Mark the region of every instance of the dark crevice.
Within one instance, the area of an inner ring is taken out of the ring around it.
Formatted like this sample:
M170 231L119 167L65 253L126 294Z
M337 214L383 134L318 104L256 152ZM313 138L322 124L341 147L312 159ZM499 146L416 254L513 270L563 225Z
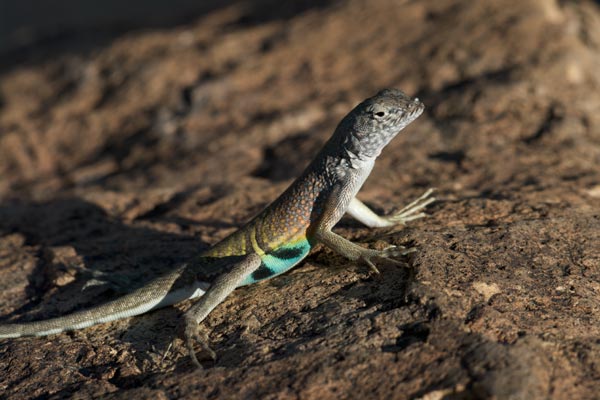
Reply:
M455 151L443 151L431 154L429 157L431 159L438 160L443 162L456 164L459 169L463 169L463 163L466 158L466 153L462 150Z
M551 105L548 109L545 117L539 127L534 134L524 139L523 138L523 142L529 145L534 143L538 141L551 132L555 125L560 122L564 119L564 108L560 104L556 103Z
M321 9L326 8L333 4L334 0L319 1L321 0L302 0L279 2L273 2L269 0L260 0L260 1L245 2L245 12L233 22L228 25L230 28L249 27L260 25L275 20L288 20L298 15L313 9Z
M396 343L393 345L382 346L382 352L399 352L416 343L425 343L430 333L430 328L425 322L420 321L401 326L402 334L396 339Z
M497 85L504 85L512 81L520 65L508 65L495 70L489 71L473 76L454 81L448 83L440 89L424 88L415 95L427 105L426 112L428 116L440 131L445 132L451 131L454 123L465 120L469 121L473 119L471 111L472 107L482 95L485 90ZM452 108L444 112L440 112L442 104L450 104Z
M428 88L422 90L415 95L431 108L438 106L442 102L447 100L448 96L456 94L459 95L464 95L465 90L474 86L483 87L494 85L501 85L510 82L513 78L514 73L518 69L518 65L509 65L496 70L487 71L480 74L455 81L450 82L440 89L435 90Z

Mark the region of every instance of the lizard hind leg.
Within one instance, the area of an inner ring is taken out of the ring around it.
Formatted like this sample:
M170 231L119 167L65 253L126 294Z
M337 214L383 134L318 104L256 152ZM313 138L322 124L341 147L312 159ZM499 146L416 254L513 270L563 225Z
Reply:
M262 261L259 255L252 252L228 268L228 272L222 274L214 280L210 287L197 303L192 306L185 314L185 328L184 332L186 345L193 363L199 368L203 368L197 359L193 344L198 343L202 348L206 352L216 361L216 354L210 347L208 343L208 337L205 331L199 329L199 325L218 304L219 304L251 274L259 268Z

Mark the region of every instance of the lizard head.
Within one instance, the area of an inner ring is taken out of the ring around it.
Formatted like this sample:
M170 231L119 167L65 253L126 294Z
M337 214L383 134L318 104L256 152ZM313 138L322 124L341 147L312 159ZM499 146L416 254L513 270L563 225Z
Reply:
M372 159L377 157L385 146L405 127L418 117L424 111L424 105L416 98L412 98L397 89L386 89L381 91L374 96L365 100L353 109L342 121L335 134L340 135L344 149L351 157L362 159Z

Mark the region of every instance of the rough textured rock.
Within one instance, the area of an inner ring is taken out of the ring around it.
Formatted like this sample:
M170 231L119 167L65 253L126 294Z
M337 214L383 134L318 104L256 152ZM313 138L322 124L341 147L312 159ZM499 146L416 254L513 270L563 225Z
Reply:
M600 118L600 9L597 2L538 0L467 1L447 0L410 2L358 1L235 3L210 11L187 25L127 33L101 45L51 52L43 46L0 71L0 314L4 322L55 316L108 300L193 256L235 229L272 200L307 163L354 103L384 87L398 87L423 99L427 112L386 149L360 197L381 211L391 212L432 186L441 200L429 209L431 216L400 231L368 230L349 220L338 228L344 236L379 247L386 242L419 246L408 268L381 264L381 276L374 276L325 249L318 249L296 270L262 284L238 290L209 316L206 322L219 359L200 372L192 368L179 340L170 348L184 304L140 317L46 338L29 338L0 342L0 398L290 398L557 399L596 398L600 392ZM92 285L108 276L110 285Z

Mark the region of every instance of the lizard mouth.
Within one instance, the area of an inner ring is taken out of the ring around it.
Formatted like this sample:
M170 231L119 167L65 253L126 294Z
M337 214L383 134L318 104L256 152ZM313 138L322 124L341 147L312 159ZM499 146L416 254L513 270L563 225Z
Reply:
M420 102L419 98L415 98L411 104L410 108L409 109L410 116L412 119L416 119L417 117L421 115L425 108L424 104Z

